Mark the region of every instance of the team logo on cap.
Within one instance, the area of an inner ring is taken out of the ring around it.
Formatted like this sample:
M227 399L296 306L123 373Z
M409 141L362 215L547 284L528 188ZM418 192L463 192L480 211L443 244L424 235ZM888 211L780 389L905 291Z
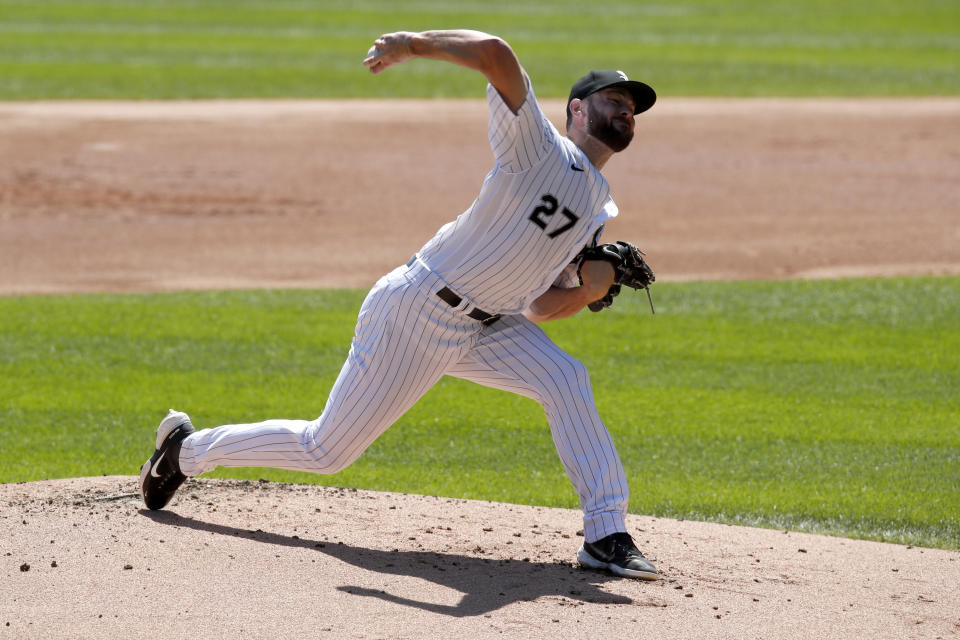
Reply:
M621 77L623 81L628 81L629 79L627 75L622 71L617 69L616 73Z

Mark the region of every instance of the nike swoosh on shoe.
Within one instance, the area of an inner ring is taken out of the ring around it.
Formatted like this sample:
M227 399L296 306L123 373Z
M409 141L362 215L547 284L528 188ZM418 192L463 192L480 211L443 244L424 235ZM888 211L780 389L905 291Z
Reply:
M160 463L166 454L164 450L151 467L150 472L151 477L160 478L156 471Z

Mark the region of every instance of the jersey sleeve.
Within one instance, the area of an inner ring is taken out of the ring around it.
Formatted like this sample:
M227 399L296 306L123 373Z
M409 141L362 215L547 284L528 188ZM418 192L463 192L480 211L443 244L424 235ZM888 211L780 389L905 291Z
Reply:
M517 114L513 113L503 100L498 91L491 85L487 85L487 99L489 107L489 114L488 136L495 159L500 168L509 173L520 173L537 164L554 142L558 133L550 121L544 116L534 94L529 78L524 76L527 87L526 97Z

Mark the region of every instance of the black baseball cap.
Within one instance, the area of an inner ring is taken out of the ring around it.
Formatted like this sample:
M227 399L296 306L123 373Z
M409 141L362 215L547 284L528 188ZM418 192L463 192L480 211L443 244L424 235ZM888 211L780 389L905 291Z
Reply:
M651 87L641 82L630 80L623 71L615 70L594 70L581 78L572 86L567 105L567 117L571 115L569 104L574 98L583 99L596 92L609 87L623 87L631 93L635 103L635 109L634 114L642 113L652 107L656 100L656 93Z

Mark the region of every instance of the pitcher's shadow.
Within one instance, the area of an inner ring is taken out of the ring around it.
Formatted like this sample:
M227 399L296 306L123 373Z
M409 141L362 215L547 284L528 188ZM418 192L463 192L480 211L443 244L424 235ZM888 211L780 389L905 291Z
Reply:
M141 514L159 523L286 547L311 549L368 571L420 578L465 594L457 605L447 605L418 600L358 585L339 585L337 590L355 595L378 598L385 601L454 617L464 617L482 615L516 602L532 601L545 596L556 596L598 604L632 604L632 600L625 596L608 593L599 588L601 584L620 579L609 575L563 564L513 560L497 560L458 554L421 551L388 551L251 530L210 523L166 511L140 510Z

